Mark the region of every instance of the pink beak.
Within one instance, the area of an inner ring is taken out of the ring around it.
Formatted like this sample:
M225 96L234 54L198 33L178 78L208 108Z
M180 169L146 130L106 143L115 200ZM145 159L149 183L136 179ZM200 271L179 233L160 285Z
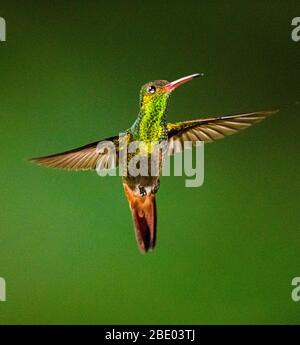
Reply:
M169 83L165 86L164 87L165 90L169 92L173 91L174 89L183 84L197 77L205 75L202 73L200 74L196 73L198 74L193 74L176 80Z

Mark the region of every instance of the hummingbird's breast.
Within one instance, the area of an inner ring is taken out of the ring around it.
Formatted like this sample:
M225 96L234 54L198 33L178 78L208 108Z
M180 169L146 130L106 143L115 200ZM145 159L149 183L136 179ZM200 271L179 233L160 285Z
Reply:
M161 174L163 162L167 149L167 129L164 110L158 111L158 109L149 108L147 111L141 111L137 119L129 131L130 132L128 148L126 174L123 177L123 183L127 185L136 195L141 195L143 196L156 193L159 186L159 179Z
M167 151L167 141L163 139L165 138L166 128L161 128L159 137L155 137L158 140L152 141L153 137L151 133L148 133L144 136L140 136L139 140L136 140L132 134L129 136L127 156L127 163L125 169L123 167L123 183L127 185L136 195L143 196L157 193L159 186L159 181L162 169L164 158Z
M136 121L131 129L136 141L137 140L142 141L146 143L150 143L162 141L162 140L166 139L166 133L167 135L166 127L165 110L156 107L152 107L148 106L150 107L141 110Z

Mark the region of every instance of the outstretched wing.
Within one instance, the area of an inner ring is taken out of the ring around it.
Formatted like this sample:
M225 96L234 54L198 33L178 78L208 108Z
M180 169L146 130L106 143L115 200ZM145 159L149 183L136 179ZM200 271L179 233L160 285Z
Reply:
M115 158L115 167L118 163L119 136L115 136L80 147L75 149L60 153L47 156L34 158L30 159L32 161L40 165L50 167L76 171L85 170L91 170L101 168L108 168L109 162L114 157L110 157L114 154ZM115 146L115 150L108 151L106 148L105 150L106 144L110 144ZM102 143L104 144L102 150L101 147Z
M224 116L180 122L174 124L170 123L167 126L169 145L169 154L178 152L182 150L184 141L191 141L194 143L197 141L203 141L207 143L223 138L226 136L231 135L237 132L263 120L267 117L279 111L278 109L273 111L264 111L228 116Z

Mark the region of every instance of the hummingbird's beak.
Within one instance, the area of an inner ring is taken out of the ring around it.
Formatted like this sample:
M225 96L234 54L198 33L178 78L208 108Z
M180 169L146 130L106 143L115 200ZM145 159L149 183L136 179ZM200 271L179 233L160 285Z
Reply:
M164 89L168 92L170 92L177 88L179 86L197 77L205 75L203 73L199 74L200 73L195 73L197 74L194 74L184 77L181 78L171 82L164 86Z

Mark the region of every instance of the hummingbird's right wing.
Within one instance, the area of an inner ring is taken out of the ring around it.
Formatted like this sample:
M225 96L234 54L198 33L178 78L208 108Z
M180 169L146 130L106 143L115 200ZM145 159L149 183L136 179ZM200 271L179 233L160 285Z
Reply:
M104 150L99 149L102 143L110 143L115 146L115 151L111 151L111 155L114 154L115 158L115 166L119 165L118 164L119 136L109 138L105 139L71 150L60 153L47 156L34 158L29 160L43 166L63 169L76 171L91 170L102 168L106 168L108 161L113 157L110 157L110 153Z
M172 123L167 124L167 128L169 144L169 154L173 154L182 150L184 141L192 141L194 145L198 141L203 141L207 143L223 138L226 136L231 135L237 132L263 120L267 117L279 111L278 109L273 111L262 111L236 115L215 117L211 118L202 118L194 120L180 122L172 124Z

